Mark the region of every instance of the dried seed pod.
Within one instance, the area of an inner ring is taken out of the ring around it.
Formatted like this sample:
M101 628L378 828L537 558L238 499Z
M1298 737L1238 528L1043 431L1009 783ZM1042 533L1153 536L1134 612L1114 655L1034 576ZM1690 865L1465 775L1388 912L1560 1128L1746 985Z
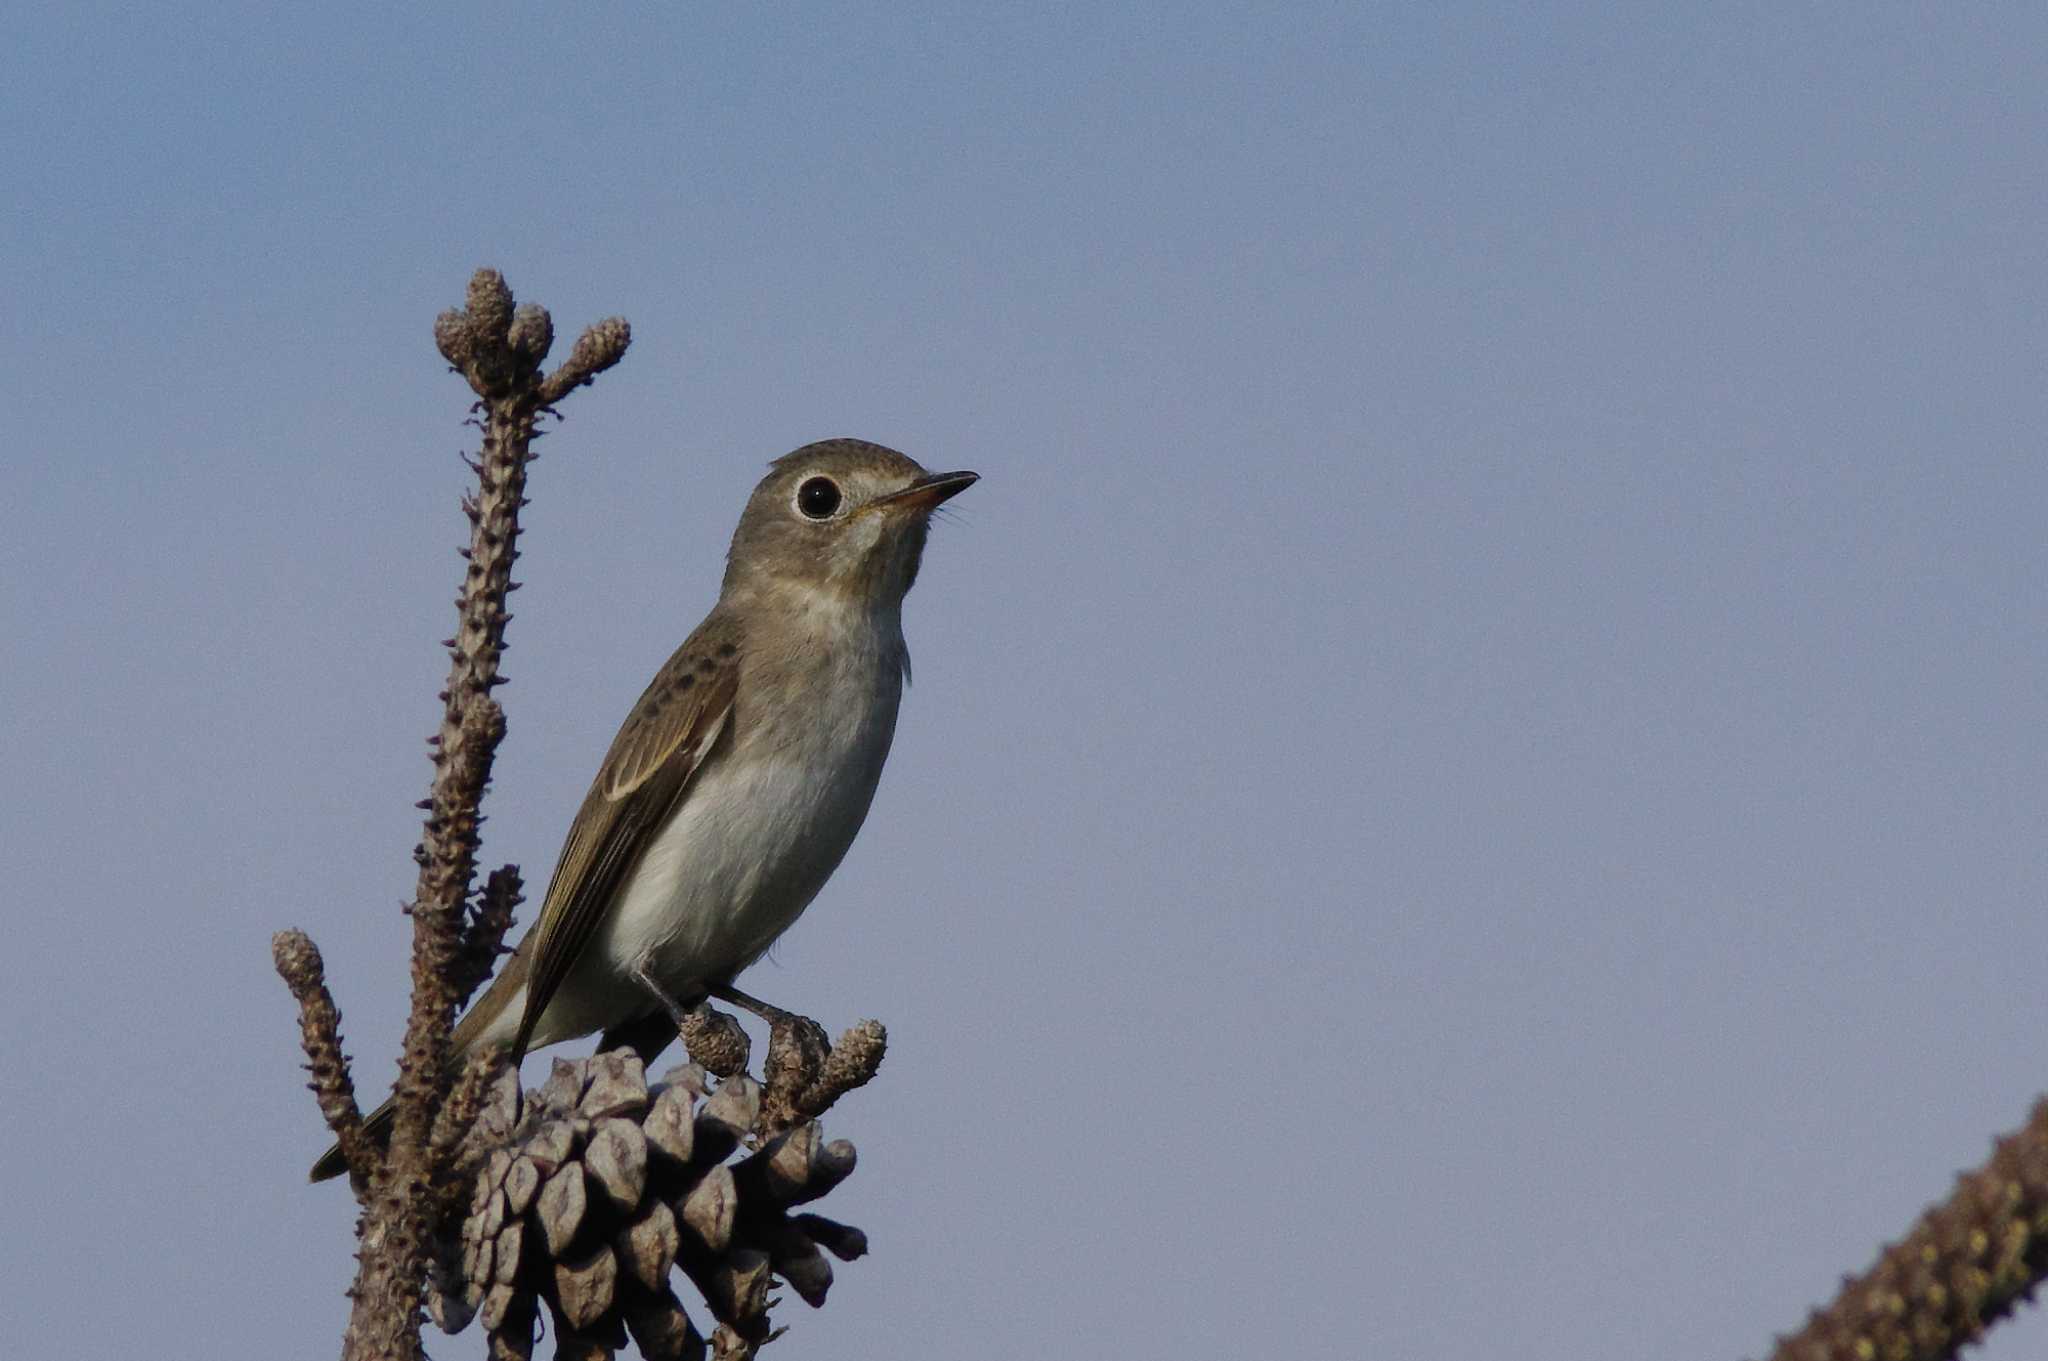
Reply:
M710 1086L706 1070L699 1063L687 1062L674 1066L663 1074L659 1081L660 1085L665 1088L680 1087L692 1096L701 1099L709 1094Z
M740 1248L733 1251L702 1273L692 1273L714 1314L723 1322L736 1325L745 1320L757 1319L765 1314L767 1293L772 1277L771 1262L767 1255L754 1249Z
M799 1106L801 1078L814 1091L828 1067L802 1040L807 1031L785 1026L780 1090L770 1090L742 1071L710 1083L697 1063L678 1065L651 1089L638 1056L612 1051L581 1062L558 1062L540 1091L511 1098L525 1116L499 1145L471 1145L477 1185L469 1190L472 1211L443 1248L446 1281L430 1281L425 1303L438 1321L457 1327L473 1312L489 1330L492 1357L530 1357L541 1302L553 1312L558 1357L610 1356L631 1334L650 1361L703 1357L707 1345L672 1294L670 1273L679 1269L694 1282L720 1324L710 1343L715 1356L748 1357L770 1335L769 1298L777 1276L814 1307L826 1298L834 1277L826 1252L850 1261L868 1250L861 1231L815 1215L791 1215L788 1207L820 1197L854 1169L853 1146L827 1140L814 1118L778 1128ZM731 1164L725 1160L747 1139L759 1141L757 1150Z
M470 1222L475 1224L479 1238L494 1237L503 1224L506 1212L506 1200L501 1190L489 1189L482 1207L473 1209Z
M543 400L554 401L576 386L590 383L598 373L618 362L630 343L631 333L629 324L622 318L612 317L587 327L574 344L569 359L549 377L541 388Z
M453 1266L445 1261L437 1260L430 1263L425 1299L428 1315L442 1331L453 1334L466 1327L475 1314L482 1293L470 1286L458 1263Z
M743 1074L722 1080L717 1090L697 1111L694 1132L696 1162L723 1161L752 1127L759 1113L761 1092L759 1084Z
M495 1241L495 1264L490 1279L494 1285L512 1285L516 1280L523 1254L526 1224L522 1221L507 1225ZM471 1276L472 1281L480 1280L480 1276Z
M690 1013L682 1022L681 1033L691 1059L722 1079L744 1074L751 1045L745 1031L735 1017L705 1005Z
M763 1065L764 1093L761 1132L774 1133L806 1117L803 1105L805 1094L812 1089L832 1050L823 1028L805 1017L787 1016L774 1023Z
M787 1204L806 1189L812 1178L815 1165L824 1147L822 1130L816 1121L810 1121L789 1130L769 1142L761 1151L760 1160L764 1189L777 1204Z
M639 1203L647 1181L648 1145L640 1126L630 1120L614 1117L603 1120L594 1128L584 1151L584 1165L590 1177L620 1211L630 1213Z
M886 1054L888 1033L881 1022L870 1019L861 1021L843 1033L828 1059L819 1081L835 1089L833 1097L865 1084L875 1076Z
M644 1111L648 1098L643 1060L629 1051L610 1051L594 1056L590 1061L590 1082L577 1107L579 1114L594 1121L613 1116Z
M495 1077L471 1130L469 1142L474 1147L489 1147L502 1144L511 1139L520 1121L522 1112L522 1095L516 1070L507 1064Z
M668 1204L656 1200L647 1206L643 1214L620 1234L616 1245L621 1261L636 1281L651 1292L661 1291L680 1248L681 1239L676 1217Z
M531 362L536 364L545 357L552 345L553 333L551 317L546 309L534 304L521 304L515 308L506 339L508 347Z
M692 1189L679 1208L679 1218L693 1233L706 1252L714 1256L725 1251L730 1242L737 1211L738 1197L731 1168L721 1164L711 1169Z
M586 1258L570 1263L559 1263L553 1268L557 1302L570 1326L579 1330L589 1328L601 1320L610 1309L616 1297L619 1273L617 1260L609 1246L602 1246Z
M584 1166L580 1162L565 1165L544 1186L538 1198L537 1213L550 1255L558 1257L565 1251L582 1225L588 1208Z
M809 1175L802 1187L784 1203L791 1205L807 1203L822 1197L850 1175L856 1166L857 1156L853 1145L845 1140L835 1140L817 1149L813 1157Z
M543 1109L556 1114L566 1114L575 1110L588 1080L587 1065L583 1062L557 1058L553 1062L550 1075L537 1094L537 1102Z
M496 1331L510 1314L517 1297L511 1286L502 1284L493 1286L485 1292L477 1317L488 1331ZM532 1299L528 1296L529 1307Z
M656 1096L642 1126L650 1148L679 1164L687 1164L692 1157L694 1114L692 1093L680 1085L669 1085Z
M664 1288L652 1299L629 1300L625 1308L626 1322L636 1344L647 1361L703 1361L706 1344L673 1294Z
M795 1226L785 1222L770 1236L770 1254L773 1267L812 1308L822 1307L833 1280L832 1268L815 1243Z
M868 1248L867 1236L861 1230L814 1214L803 1214L792 1217L790 1222L839 1259L850 1262L867 1254Z
M492 1238L477 1238L465 1243L460 1258L460 1266L465 1279L473 1281L489 1280L493 1274L496 1239Z
M460 311L448 310L438 315L434 327L434 335L437 347L444 358L454 367L462 370L472 361L477 343L474 330L467 315Z
M572 1157L575 1143L573 1129L569 1122L564 1120L555 1120L542 1124L522 1149L522 1157L532 1163L543 1177L551 1176Z
M465 312L479 344L500 345L510 330L514 309L513 296L501 273L497 269L479 268L473 275L467 287Z
M515 1216L524 1214L538 1192L542 1180L540 1170L531 1158L522 1156L515 1160L506 1176L503 1190L508 1213Z

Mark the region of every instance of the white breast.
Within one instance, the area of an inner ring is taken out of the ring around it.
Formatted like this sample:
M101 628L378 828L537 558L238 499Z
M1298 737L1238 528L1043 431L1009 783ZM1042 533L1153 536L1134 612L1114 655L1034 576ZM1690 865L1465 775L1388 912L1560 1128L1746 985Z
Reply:
M644 970L679 1000L706 982L729 978L752 962L804 911L846 853L866 816L891 742L901 688L902 635L893 617L822 619L816 663L798 671L797 703L776 704L779 723L749 712L746 671L733 718L734 740L721 746L694 777L681 803L645 851L580 964L617 975Z

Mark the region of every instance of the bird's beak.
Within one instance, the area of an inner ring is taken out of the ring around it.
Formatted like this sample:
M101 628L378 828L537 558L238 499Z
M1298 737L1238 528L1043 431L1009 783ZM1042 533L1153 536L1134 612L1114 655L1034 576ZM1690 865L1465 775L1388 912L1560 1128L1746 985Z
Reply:
M971 471L955 471L929 475L896 492L876 499L869 504L870 509L928 511L979 481L979 475Z

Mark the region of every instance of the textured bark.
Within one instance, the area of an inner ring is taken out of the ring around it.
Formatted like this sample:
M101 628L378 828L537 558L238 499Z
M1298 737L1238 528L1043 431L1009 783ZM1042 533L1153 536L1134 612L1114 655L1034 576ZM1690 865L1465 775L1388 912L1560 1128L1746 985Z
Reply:
M1813 1314L1798 1333L1778 1339L1772 1361L1947 1361L2026 1300L2048 1272L2048 1099L2037 1103L2026 1126L1998 1141L1987 1164L1960 1177L1949 1199L1929 1209L1904 1238L1886 1249L1868 1273L1846 1279L1834 1302Z
M273 936L273 963L300 1006L301 1039L312 1080L309 1084L325 1122L335 1136L353 1177L366 1178L374 1164L374 1152L365 1134L363 1118L355 1098L348 1062L341 1049L338 1011L324 980L324 963L314 943L301 932L288 930Z
M625 322L613 318L587 329L562 367L544 376L539 367L553 341L552 322L542 307L516 307L501 275L482 269L470 281L465 307L442 314L434 326L438 348L475 391L482 432L476 492L463 503L472 528L446 687L439 730L429 740L434 768L422 838L414 853L420 871L413 901L412 1002L399 1063L390 1140L381 1151L367 1133L341 1049L338 1017L311 940L296 932L283 932L272 942L276 965L299 1003L303 1044L320 1112L339 1145L363 1209L351 1316L343 1342L344 1358L418 1358L422 1296L429 1268L444 1274L462 1265L435 1254L440 1221L458 1201L470 1170L464 1150L490 1077L487 1065L472 1067L457 1084L449 1063L449 1037L455 1012L490 972L522 893L516 867L497 870L473 901L482 802L506 719L491 692L505 680L500 671L527 469L539 417L564 395L619 360L631 338Z

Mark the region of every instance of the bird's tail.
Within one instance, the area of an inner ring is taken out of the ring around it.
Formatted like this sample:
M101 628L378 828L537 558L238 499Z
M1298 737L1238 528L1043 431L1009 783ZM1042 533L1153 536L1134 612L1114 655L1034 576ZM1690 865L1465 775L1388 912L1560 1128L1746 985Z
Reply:
M480 1041L525 980L523 946L479 1001L457 1022L449 1041L447 1075L451 1080L462 1072L464 1058ZM365 1119L365 1132L379 1148L388 1147L394 1122L394 1098L388 1098ZM330 1147L312 1167L308 1178L315 1183L335 1178L348 1170L338 1145ZM524 1051L524 1046L509 1055L515 1069Z
M665 1009L656 1009L604 1030L597 1047L599 1052L628 1047L649 1064L678 1036L676 1024ZM388 1098L364 1119L365 1133L380 1147L388 1146L394 1121L394 1098ZM338 1177L348 1170L337 1143L329 1148L313 1166L308 1178L315 1183ZM458 1028L452 1042L453 1054L465 1054L482 1026L472 1018L479 1014L473 1011ZM523 1046L506 1050L506 1058L516 1068L525 1051ZM451 1069L459 1072L459 1060L452 1060Z
M394 1120L394 1099L388 1098L366 1118L364 1124L364 1132L379 1146L388 1145ZM316 1183L328 1180L341 1175L348 1170L338 1143L329 1148L314 1164L309 1175L309 1180Z

